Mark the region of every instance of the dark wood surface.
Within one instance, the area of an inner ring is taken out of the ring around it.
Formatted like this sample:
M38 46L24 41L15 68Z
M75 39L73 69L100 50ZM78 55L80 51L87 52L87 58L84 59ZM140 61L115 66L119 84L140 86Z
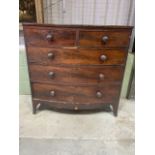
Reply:
M127 53L123 48L117 49L80 49L69 49L51 48L42 48L32 47L28 47L28 59L29 63L41 64L46 65L60 65L64 64L69 65L115 65L124 64L126 59L125 60ZM100 56L103 55L107 56L107 60L103 61L100 60ZM52 53L54 54L54 58L53 59L49 59L48 57L48 53Z
M62 85L64 86L60 85L53 84L51 85L47 84L43 84L33 83L32 86L33 94L34 98L38 98L42 99L55 101L60 102L66 102L82 104L87 104L106 103L111 103L115 101L119 93L118 88L121 86L119 85L114 85L98 86L92 87L94 86L77 86L67 85L69 86ZM101 92L102 93L102 97L98 98L96 95L97 92ZM55 92L55 96L51 96L50 93L50 91L54 91Z
M49 108L47 109L51 108L58 111L63 110L70 110L65 112L73 112L73 110L75 115L75 111L77 112L78 110L78 113L80 109L80 111L83 110L87 110L88 113L88 110L92 110L92 112L95 110L101 110L104 108L102 107L109 106L109 103L105 103L89 104L84 104L86 103L82 104L83 103L79 104L73 103L75 104L73 104L69 102L56 102L51 100L39 99L41 98L37 99L39 98L33 98L32 101L33 101L33 105L35 105L35 107L40 104L40 107ZM36 109L34 109L34 112L36 112Z
M50 29L52 30L43 29L39 30L41 29L26 29L25 32L25 36L27 36L27 39L26 40L28 45L35 46L46 46L44 47L49 46L50 47L57 46L74 46L76 42L76 31L68 30L58 30ZM53 36L53 40L52 38L50 41L45 37L49 34Z
M34 29L38 28L36 29L42 28L40 29L44 28L48 29L55 28L53 29L60 28L64 29L68 28L77 30L79 29L83 29L87 30L88 29L103 30L107 29L110 30L114 30L114 31L118 29L123 31L124 30L132 31L133 27L134 26L130 26L114 25L104 25L106 26L100 25L72 25L60 24L62 25L56 24L46 24L30 23L23 23L23 27L26 28L36 28Z
M120 92L123 78L127 55L127 51L132 30L132 27L128 26L99 26L61 25L57 25L28 23L24 23L23 26L26 46L28 66L31 85L33 106L33 113L35 113L38 105L47 105L53 108L74 110L93 109L101 109L105 105L112 105L113 109L114 115L117 116ZM106 36L109 39L105 42L102 38Z
M111 31L80 31L79 34L79 46L86 47L127 47L129 44L130 32L128 31L118 31L116 30L115 32ZM105 37L103 36L108 36L108 39L106 43L105 44L102 40L102 37Z
M105 67L106 66L98 67L95 66L91 67L77 67L71 66L65 67L51 66L47 66L45 67L41 65L30 65L30 78L32 82L36 82L55 83L67 84L76 85L108 85L111 83L121 83L122 77L124 71L124 67L117 66L113 66ZM50 73L52 72L53 74L51 75ZM76 80L76 84L75 82Z

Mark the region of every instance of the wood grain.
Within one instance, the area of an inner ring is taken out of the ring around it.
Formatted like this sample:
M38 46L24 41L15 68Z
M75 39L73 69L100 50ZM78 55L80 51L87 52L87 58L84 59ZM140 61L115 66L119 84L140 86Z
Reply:
M106 31L80 31L79 38L79 46L86 47L128 47L129 45L130 36L130 32L128 31L117 31L117 30L114 32L108 31L104 30ZM103 35L104 36L108 36L109 39L108 40L105 44L102 40Z
M44 24L24 23L23 27L26 46L27 58L31 85L33 106L33 112L35 114L38 104L47 105L53 108L74 110L93 109L102 109L104 105L112 105L114 115L117 116L120 93L126 61L127 55L127 50L129 45L130 37L132 30L132 26L104 26L64 25ZM107 36L108 39L105 43L102 39L103 36ZM49 72L53 74L55 76L48 76ZM49 33L51 40L47 39L47 34L49 37Z
M78 104L74 102L75 103L65 102L61 102L49 100L34 98L32 99L33 103L33 104L36 108L36 105L41 104L41 107L44 107L49 109L49 108L51 109L52 108L56 110L70 110L74 111L75 114L75 109L76 107L76 111L87 110L100 110L105 108L105 106L109 106L109 103L104 103L92 104L94 103L90 104L81 104L83 103Z
M122 77L124 71L124 67L117 66L113 66L105 67L107 66L98 67L94 66L96 67L75 67L71 66L67 67L47 66L35 65L30 65L30 80L33 82L44 82L53 84L58 83L62 84L81 85L108 85L111 83L121 83ZM49 76L49 73L52 72L55 74L53 76ZM100 78L100 74L104 75L104 77L102 78Z
M25 33L26 41L27 45L36 46L52 47L55 46L74 46L76 42L76 31L70 30L57 30L50 28L52 29L46 30L48 29L25 29ZM46 37L49 33L50 34L53 36L53 39L50 41L47 40Z
M134 26L113 25L77 25L71 24L73 25L69 24L71 25L61 24L62 25L58 24L49 24L33 23L23 23L23 27L24 25L25 29L30 28L40 29L44 28L45 29L49 29L53 28L56 29L60 28L64 29L69 28L67 29L82 30L89 30L87 31L94 30L98 31L103 30L109 30L113 31L120 30L124 31L129 30L127 31L132 31L133 27Z
M125 64L125 60L127 55L127 52L123 49L92 49L86 48L88 49L82 49L82 48L77 50L75 49L69 49L51 48L42 48L32 47L28 47L28 51L27 49L28 55L28 59L29 63L41 64L46 65L57 65L61 64L74 65L118 65ZM105 55L107 56L107 60L105 61L101 61L100 58L101 55ZM48 59L48 53L52 53L54 54L54 58L52 59Z
M119 93L119 89L120 85L113 85L93 87L91 86L74 86L68 85L68 86L52 84L53 85L45 84L40 84L34 83L32 84L33 96L34 98L38 98L47 100L55 102L69 102L73 104L75 103L82 104L87 104L106 103L113 103L116 99ZM99 90L103 95L101 98L97 98L96 95L96 94ZM55 91L55 96L50 96L50 91Z

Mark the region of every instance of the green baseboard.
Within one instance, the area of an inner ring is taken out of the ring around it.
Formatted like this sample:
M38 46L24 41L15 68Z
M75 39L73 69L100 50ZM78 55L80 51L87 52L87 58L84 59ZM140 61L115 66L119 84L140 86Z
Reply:
M31 94L30 85L29 81L28 70L26 58L26 54L25 49L20 49L19 52L19 94L22 95L27 95ZM133 66L134 60L134 55L130 53L128 55L126 66L123 82L122 86L121 95L122 98L126 98L127 93L129 85L130 75L131 77L131 71Z

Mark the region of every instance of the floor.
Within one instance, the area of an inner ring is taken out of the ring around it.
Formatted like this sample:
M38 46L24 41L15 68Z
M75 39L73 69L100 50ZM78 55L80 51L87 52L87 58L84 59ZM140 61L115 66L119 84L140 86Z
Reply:
M118 118L113 116L112 112L106 112L80 113L72 114L74 113L61 113L56 111L48 110L44 110L40 111L35 115L32 114L31 103L31 95L20 95L20 155L134 155L134 100L129 100L121 99L118 114Z

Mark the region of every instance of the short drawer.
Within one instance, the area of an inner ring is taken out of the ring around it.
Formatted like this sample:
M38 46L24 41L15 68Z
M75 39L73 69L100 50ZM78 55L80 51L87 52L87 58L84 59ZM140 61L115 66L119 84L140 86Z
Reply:
M119 31L115 30L117 31L103 30L105 31L80 31L79 36L79 46L84 47L128 47L130 39L131 31L127 30L129 31Z
M76 31L70 30L64 30L50 29L40 29L34 28L36 29L25 28L24 33L27 45L32 46L43 46L47 47L60 46L75 46L76 42Z
M48 48L44 48L28 47L27 50L28 48L27 54L28 52L28 62L31 63L41 64L52 65L58 65L62 64L71 65L114 65L125 64L127 53L124 49L81 49L66 49Z
M76 85L88 84L91 85L104 85L112 83L121 83L122 78L124 69L124 67L118 66L107 66L95 67L97 66L92 67L88 66L89 67L82 66L84 67L72 67L74 66L67 67L47 66L35 65L31 65L29 66L30 74L30 80L33 82L37 82L56 83L62 83Z
M40 84L34 83L33 82L32 87L33 98L38 98L40 99L58 102L69 102L75 104L86 104L105 103L111 103L117 100L118 98L119 93L120 89L120 85L111 85L99 87L85 86L70 86L51 84L53 85L45 84Z

